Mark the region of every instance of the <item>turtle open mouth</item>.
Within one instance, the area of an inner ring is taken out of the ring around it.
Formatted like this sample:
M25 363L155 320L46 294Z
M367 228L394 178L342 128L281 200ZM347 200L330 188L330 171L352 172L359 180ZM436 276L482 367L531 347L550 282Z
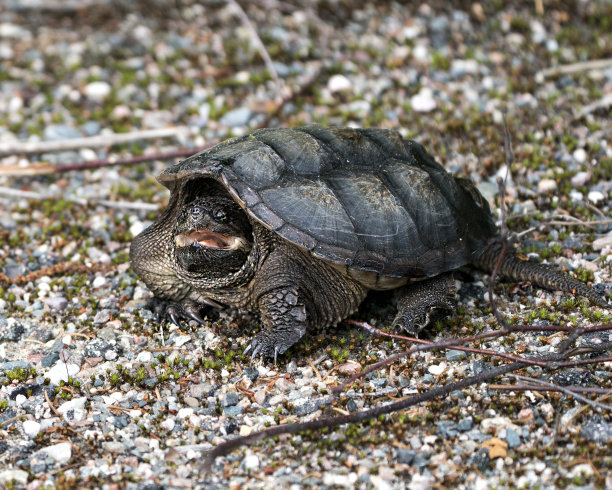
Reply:
M232 250L248 249L251 245L244 238L237 236L229 236L205 230L196 230L185 233L177 234L174 238L176 246L181 247L186 247L191 245L217 249Z

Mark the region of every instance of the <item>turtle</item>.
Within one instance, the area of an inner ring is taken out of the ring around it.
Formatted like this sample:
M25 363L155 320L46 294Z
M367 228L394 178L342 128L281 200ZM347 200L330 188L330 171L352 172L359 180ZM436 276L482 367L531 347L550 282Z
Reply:
M130 250L131 266L154 294L153 306L159 317L178 323L191 319L201 323L204 307L235 307L259 313L263 327L246 347L245 353L276 358L301 339L310 329L330 327L354 313L369 290L395 290L398 312L392 325L417 335L433 316L455 307L456 283L453 272L470 265L490 272L497 265L499 274L511 280L529 281L546 288L584 296L596 305L607 307L607 302L586 284L553 267L520 259L512 249L502 253L505 246L488 203L471 180L451 175L416 141L403 138L396 130L361 129L312 125L303 127L262 129L226 141L169 166L157 178L170 192L169 204L159 218L133 240Z

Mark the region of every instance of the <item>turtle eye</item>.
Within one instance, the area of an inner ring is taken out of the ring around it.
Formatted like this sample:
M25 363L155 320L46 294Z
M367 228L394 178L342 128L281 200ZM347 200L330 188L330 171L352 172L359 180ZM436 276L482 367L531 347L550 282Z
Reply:
M214 213L214 218L218 220L223 221L226 219L226 215L225 211L221 209L217 209Z

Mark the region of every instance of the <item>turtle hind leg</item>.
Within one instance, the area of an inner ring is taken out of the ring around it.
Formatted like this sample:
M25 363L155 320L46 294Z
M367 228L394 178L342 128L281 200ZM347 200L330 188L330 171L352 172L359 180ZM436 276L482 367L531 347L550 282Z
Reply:
M414 335L418 334L430 321L435 310L451 310L455 305L456 284L452 273L447 273L433 278L413 283L395 291L398 311L393 323L394 328L401 328Z
M562 291L587 298L594 304L606 308L610 308L606 300L583 282L572 277L563 271L552 266L519 259L514 254L514 250L509 248L502 258L498 271L500 275L513 280L522 281L529 281L547 289ZM500 256L503 244L499 239L490 244L483 254L473 261L473 265L488 272L493 270Z

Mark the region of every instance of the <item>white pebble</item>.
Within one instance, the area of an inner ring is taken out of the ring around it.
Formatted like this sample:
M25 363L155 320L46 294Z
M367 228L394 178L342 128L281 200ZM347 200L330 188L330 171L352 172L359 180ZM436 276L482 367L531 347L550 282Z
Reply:
M243 461L243 465L246 470L254 470L258 468L259 468L259 464L260 464L258 456L254 454L247 454L244 459Z
M92 82L85 86L84 92L86 96L90 99L94 101L102 101L109 95L111 90L111 86L107 82L101 81Z
M336 74L329 79L328 84L328 90L332 93L346 90L350 90L352 87L350 80L346 77L340 74Z
M184 419L189 417L190 416L194 413L194 409L192 408L182 408L178 411L177 415L180 419Z
M144 224L140 221L136 221L131 225L129 230L132 236L134 237L141 233L144 229Z
M58 412L63 414L65 420L72 422L76 422L80 421L84 419L86 415L86 411L84 408L85 403L87 399L86 397L79 397L64 403L58 407Z
M102 286L107 282L105 277L101 276L99 276L95 278L92 284L93 289L94 288L98 288Z
M606 247L612 247L612 232L609 232L608 234L598 239L593 241L592 246L594 250L601 250L605 248Z
M430 365L428 369L429 373L436 376L442 374L446 368L446 363L441 363L438 365Z
M27 401L27 397L26 396L22 394L18 394L15 399L15 402L16 406L20 406Z
M174 419L167 419L160 423L160 425L161 427L170 431L175 427L175 424Z
M436 108L436 102L433 96L433 91L427 87L422 87L419 93L411 97L410 102L412 109L418 112L428 112Z
M571 182L572 186L577 187L583 186L584 185L589 181L591 177L591 173L586 171L583 171L579 172L571 178Z
M603 193L599 191L592 191L588 193L588 200L595 204L604 199L605 197Z
M49 457L56 461L59 465L67 463L71 457L71 443L67 442L63 442L42 449L34 453L39 456L44 456Z
M41 424L33 420L28 420L24 421L22 426L24 431L28 437L33 438L40 432L41 428Z
M58 386L60 383L60 381L67 381L69 376L73 376L77 374L80 370L79 366L75 364L66 364L62 361L58 361L45 375L46 379L47 377L53 385Z
M587 158L587 154L585 150L583 148L579 148L574 151L572 155L575 160L580 163L581 163L585 162ZM587 173L585 172L580 172L583 173Z
M538 182L538 192L541 193L548 193L556 190L557 189L557 185L555 180L551 179L543 179Z
M575 202L580 201L581 201L585 198L584 197L583 193L575 190L571 190L569 194L570 199Z
M147 351L143 351L138 354L137 359L140 362L149 362L151 361L153 357L151 352Z
M423 61L427 61L429 58L429 51L427 47L423 44L418 44L414 47L413 54L413 55L416 60Z
M14 469L7 469L0 471L0 487L6 488L4 485L12 484L10 485L14 486L19 485L24 488L27 483L28 477L28 473L22 470Z

